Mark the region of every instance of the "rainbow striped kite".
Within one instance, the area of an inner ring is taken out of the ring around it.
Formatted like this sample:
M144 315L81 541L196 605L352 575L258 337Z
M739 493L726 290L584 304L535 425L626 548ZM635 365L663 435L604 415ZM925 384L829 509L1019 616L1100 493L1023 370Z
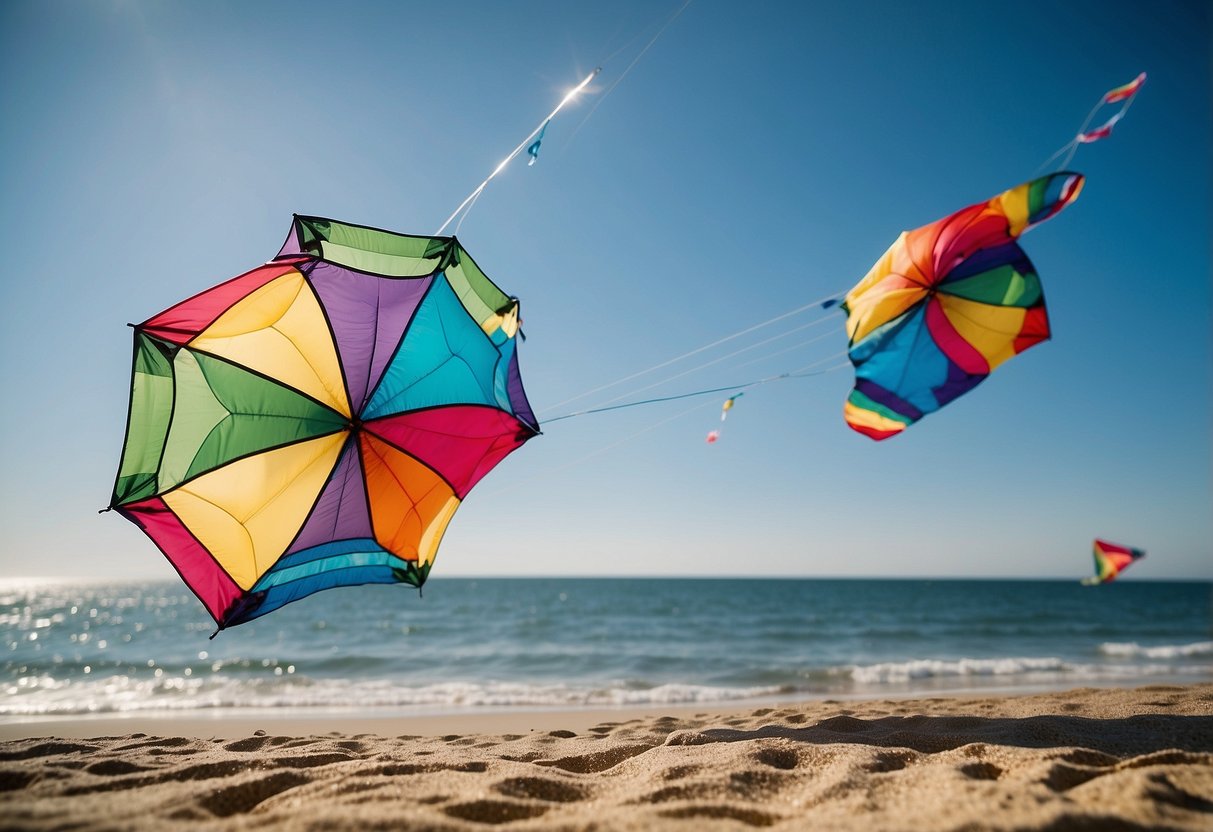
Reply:
M423 585L450 519L473 486L507 455L540 431L524 392L516 358L519 304L489 280L455 238L410 236L313 217L296 216L286 243L271 262L185 301L134 327L133 375L126 438L110 506L139 526L163 552L221 629L250 620L322 589L369 583Z
M1130 565L1146 555L1144 550L1124 546L1095 538L1093 546L1093 554L1096 574L1082 580L1083 585L1095 585L1109 582L1113 580Z
M1028 257L1015 240L1027 230L1052 217L1077 198L1085 181L1080 174L1064 172L1041 177L915 230L903 232L866 275L844 298L850 359L855 368L855 385L844 406L844 417L851 428L876 440L886 439L976 387L1002 362L1049 338L1050 331L1040 281Z

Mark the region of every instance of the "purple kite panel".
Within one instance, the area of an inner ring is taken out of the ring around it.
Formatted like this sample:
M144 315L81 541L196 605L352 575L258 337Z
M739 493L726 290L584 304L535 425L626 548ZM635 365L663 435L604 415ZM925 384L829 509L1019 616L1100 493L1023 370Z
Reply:
M306 523L286 554L292 553L330 541L374 537L356 442L347 442L336 467Z
M386 278L362 273L325 262L318 262L307 274L326 312L334 334L354 414L361 412L399 344L416 308L431 284L434 278Z

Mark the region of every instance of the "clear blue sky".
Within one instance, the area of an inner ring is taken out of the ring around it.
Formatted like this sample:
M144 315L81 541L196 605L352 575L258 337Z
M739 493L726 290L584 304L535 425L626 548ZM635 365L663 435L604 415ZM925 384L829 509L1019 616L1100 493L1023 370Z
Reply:
M117 514L96 514L108 501L126 422L131 323L274 256L296 211L415 233L430 233L579 79L601 64L593 91L551 124L537 165L514 164L488 188L458 235L495 282L524 301L523 377L541 419L635 390L640 398L741 382L806 365L846 349L839 319L643 391L637 389L730 351L721 349L567 405L558 403L854 284L897 234L1025 181L1071 135L1101 93L1147 70L1150 80L1111 140L1082 148L1072 166L1089 177L1079 201L1023 240L1043 279L1055 338L1006 364L974 392L884 444L849 431L840 417L850 371L756 388L739 401L717 446L705 445L723 395L557 422L481 482L453 521L434 574L1080 576L1090 571L1090 540L1098 535L1149 549L1137 578L1213 577L1211 465L1211 6L1207 3L693 2L625 76L630 63L680 2L9 2L0 6L0 205L5 233L0 575L173 576L153 544ZM733 350L808 321L797 318L729 344ZM833 336L780 355L771 354L829 330Z

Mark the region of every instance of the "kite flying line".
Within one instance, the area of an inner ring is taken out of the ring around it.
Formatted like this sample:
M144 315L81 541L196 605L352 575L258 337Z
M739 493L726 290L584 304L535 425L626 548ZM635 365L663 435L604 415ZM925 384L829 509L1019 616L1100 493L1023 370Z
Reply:
M550 121L598 75L601 70L600 66L592 72L576 87L567 93L554 110L533 129L489 175L458 207L435 232L435 236L440 236L447 227L456 217L460 217L455 229L455 234L474 204L491 180L495 177L515 158L525 149L530 153L533 159L537 154L539 142L534 140L542 135Z
M682 418L713 403L708 401L696 403L690 407L676 412L647 425L628 435L615 440L584 455L536 475L515 481L507 488L486 492L486 496L503 493L516 489L518 483L541 479L562 471L572 469L608 451L628 443L664 425ZM837 365L809 372L809 367L733 386L695 392L639 402L569 414L545 421L550 422L590 413L595 413L652 403L670 401L723 392L734 392L736 397L746 390L762 385L783 380L823 375L851 365L848 361Z
M668 366L796 315L817 308L828 308L836 303L839 295L835 293L808 303L759 323L750 326L682 354L663 361L648 368L635 372L611 382L591 389L552 405L554 409L591 395L627 382ZM737 352L725 356L730 357Z
M545 479L555 474L578 467L584 463L613 449L626 444L666 424L682 418L695 411L703 408L712 402L698 402L688 408L681 410L648 425L626 436L622 437L572 460L530 476L514 479L510 485L496 490L484 492L485 497L507 493L516 492L519 484Z
M459 218L454 230L456 235L462 223L491 180L504 170L509 163L525 150L531 158L529 164L533 164L538 155L539 148L548 124L568 103L587 87L601 71L601 64L576 87L567 93L551 113L541 121L455 210L438 229L434 236L440 236L452 221ZM665 22L602 97L604 98L617 87L665 31L693 1L685 0L681 7ZM574 136L601 102L601 98L573 132ZM609 57L613 58L634 42L634 38Z
M587 409L545 419L545 424L580 416L624 409L645 405L689 398L716 393L747 390L777 381L821 375L849 366L849 361L819 370L813 368L840 357L846 353L832 355L799 369L742 383L701 390L685 393Z
M685 10L693 0L685 0L683 4L674 12L633 59L615 81L597 99L589 111L569 136L569 143L593 115L596 110L602 103L627 76L646 53L669 27ZM603 63L606 63L633 44L641 33L638 34L610 55Z
M648 399L623 405L616 405L620 400L633 397L638 394L715 365L748 351L752 350L805 329L814 327L829 320L823 318L795 328L731 352L657 381L616 396L592 407L559 417L544 418L545 423L573 416L618 409L731 389L745 389L772 381L818 374L801 372L847 355L846 351L839 352L814 362L806 367L738 385L734 385L719 389L715 388L691 393L661 398ZM735 369L768 359L836 335L831 331L789 347L736 365Z

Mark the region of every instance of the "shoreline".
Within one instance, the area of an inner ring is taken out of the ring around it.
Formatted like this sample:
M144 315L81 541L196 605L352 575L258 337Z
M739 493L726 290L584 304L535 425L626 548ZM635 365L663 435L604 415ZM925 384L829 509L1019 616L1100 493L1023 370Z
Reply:
M52 730L30 736L0 741L0 811L10 828L251 828L280 830L399 828L482 830L488 825L517 829L781 829L892 830L1029 829L1204 830L1213 816L1213 682L1199 684L1077 689L1042 693L783 702L761 707L704 705L351 718L150 719L139 717L29 724ZM114 734L68 733L83 726Z
M79 738L120 735L133 731L152 736L181 736L231 739L250 735L259 730L280 735L325 735L436 736L454 733L507 734L570 729L578 734L606 721L648 718L657 711L688 717L720 710L694 705L680 705L657 709L631 706L554 709L545 707L447 711L363 713L316 712L256 713L217 710L212 713L193 711L172 714L167 712L135 713L125 716L50 717L0 724L0 742L44 737Z

